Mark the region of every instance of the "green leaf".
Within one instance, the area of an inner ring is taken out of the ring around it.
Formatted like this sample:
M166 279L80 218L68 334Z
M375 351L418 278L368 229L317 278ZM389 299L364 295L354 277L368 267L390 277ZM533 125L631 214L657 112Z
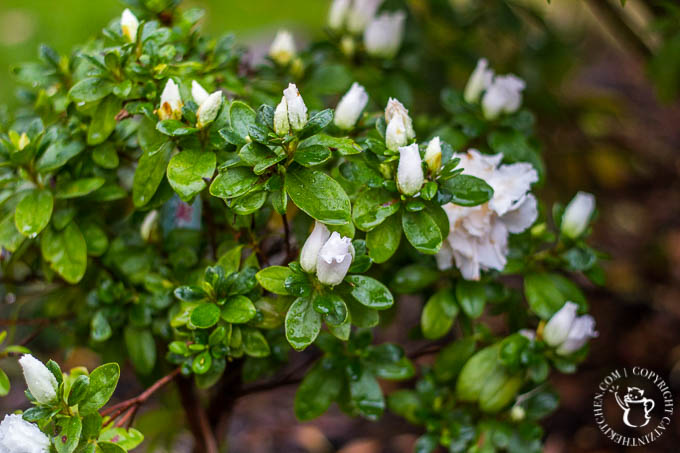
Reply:
M463 280L459 280L456 286L456 296L459 304L465 314L471 318L478 318L483 312L486 301L486 294L485 285L478 282Z
M426 254L436 254L442 246L442 234L436 221L427 211L413 212L404 211L402 214L402 227L406 237L413 247L420 252Z
M86 415L94 412L98 410L106 404L114 392L117 385L120 374L120 369L117 363L108 363L97 368L91 372L89 376L90 380L90 384L86 395L79 404L78 409L80 415Z
M195 356L192 362L192 371L197 375L202 375L208 372L212 365L212 356L209 351L205 351Z
M234 132L240 137L245 140L248 135L249 127L255 124L256 112L249 106L243 102L239 101L234 101L231 105L229 111L231 126Z
M116 444L127 450L132 450L141 444L144 439L144 437L141 432L133 428L127 430L123 428L109 428L102 432L99 437L99 441L115 441Z
M305 147L313 145L321 145L338 151L339 154L344 156L349 155L357 154L361 152L362 148L350 138L346 137L334 137L324 134L317 134L299 143L299 147Z
M310 167L320 165L328 161L332 156L330 151L327 147L320 145L312 145L302 148L298 147L294 155L294 161L305 167Z
M212 303L205 303L197 306L192 312L190 318L191 323L198 328L205 329L212 327L220 320L220 308L216 305Z
M165 175L168 162L169 162L173 146L171 142L164 142L158 148L151 150L146 150L139 160L134 176L132 191L133 202L136 207L141 207L145 205L152 199Z
M213 181L209 190L211 195L225 199L241 196L251 190L258 179L258 176L254 175L251 170L245 167L235 167L229 169L225 172L219 174Z
M63 230L56 232L51 228L46 229L41 237L41 251L45 260L50 263L50 267L63 277L68 282L72 284L78 283L84 275L87 267L87 244L80 230L74 222L70 222Z
M71 159L79 154L85 149L85 145L79 141L60 141L50 145L36 162L36 170L41 173L45 173L53 171L64 165Z
M247 144L240 149L239 155L243 161L253 166L253 172L257 175L264 173L269 168L284 159L286 156L285 152L276 153L274 152L266 146L255 142Z
M369 420L376 420L381 416L384 411L385 405L385 401L379 384L376 378L365 367L358 378L350 381L349 385L351 400L361 414Z
M313 135L319 132L327 126L333 119L333 109L325 109L315 114L310 118L305 126L300 133L300 138L304 139Z
M85 375L79 375L75 380L71 386L67 401L69 406L73 406L79 403L86 396L90 381L89 376Z
M285 188L291 199L300 209L315 219L330 225L341 225L349 222L351 217L351 209L350 200L340 184L329 176L322 172L302 167L290 169L285 178Z
M97 441L97 448L103 453L128 453L125 449L119 445L115 443L106 441ZM97 450L96 453L100 453Z
M465 364L461 371L456 384L456 394L461 401L472 402L477 401L488 379L495 371L499 365L498 360L499 345L495 344L487 347L474 354Z
M221 311L221 317L226 321L232 323L241 324L246 323L254 318L257 314L257 310L253 303L249 298L242 295L229 297Z
M285 286L285 279L292 275L290 268L282 266L271 266L259 271L256 275L257 280L263 288L275 294L282 295L287 295L289 294Z
M506 407L514 399L524 382L520 373L512 375L506 371L503 367L499 367L486 381L479 397L479 405L481 410L488 413L495 413Z
M19 248L26 238L17 229L15 223L15 213L10 213L0 223L0 247L3 247L10 252L14 252Z
M119 165L119 158L113 143L107 142L101 145L94 148L91 155L92 159L96 164L102 168L107 169L116 169Z
M413 365L405 355L403 349L395 344L384 343L379 345L367 348L366 354L363 358L363 365L369 369L376 377L384 379L395 380L401 380L411 378L415 373L415 369Z
M437 339L442 337L448 333L451 328L459 310L452 292L450 289L442 289L430 297L425 305L420 319L421 329L425 337L429 339Z
M87 135L87 145L97 145L104 142L111 134L117 125L116 115L121 111L122 101L115 96L108 96L98 105L90 122Z
M225 276L239 271L241 261L241 257L243 245L239 245L230 249L220 257L217 264L225 270Z
M124 338L130 360L137 372L141 375L146 375L150 374L154 367L156 362L156 346L154 338L150 330L137 328L129 326L124 329Z
M266 339L260 330L246 326L241 327L243 338L243 345L246 354L252 357L257 357L257 358L270 356L270 348Z
M98 310L91 319L90 324L90 335L93 341L98 342L102 342L108 340L112 334L112 330L107 318L104 314L102 310Z
M52 193L48 190L42 189L37 189L32 191L27 195L17 204L14 216L16 229L23 235L29 237L36 237L48 224L52 215L54 201Z
M585 310L587 306L585 298L579 288L566 278L558 274L550 273L533 273L524 277L524 292L530 308L533 312L541 318L547 320L561 308L566 301L571 301L579 305L581 310Z
M267 192L263 191L255 191L242 196L234 200L232 208L237 215L247 215L259 210L264 204L267 198Z
M365 231L370 231L379 225L386 219L399 211L401 205L398 196L395 194L383 189L369 189L360 193L355 202L353 207L352 218L358 229Z
M434 373L438 380L445 382L453 380L462 369L465 364L475 351L475 340L471 337L464 337L450 344L441 350L435 361L433 369Z
M10 381L7 375L4 371L5 370L0 369L0 397L3 397L8 395L11 387Z
M452 196L451 202L457 205L469 207L480 205L488 201L492 198L494 191L484 180L470 175L461 174L443 182L441 187Z
M366 234L366 244L368 248L368 255L375 263L383 263L393 256L400 244L402 234L401 219L397 214L389 217L379 225Z
M206 183L204 179L210 179L214 172L216 164L216 155L212 152L193 150L184 150L171 158L167 167L167 179L171 186L183 201L188 202L206 187Z
M343 384L342 373L335 367L330 359L324 358L319 361L308 371L298 389L295 396L294 407L295 414L299 421L304 421L311 420L325 413L333 402L339 397Z
M383 310L389 308L393 305L394 301L393 297L387 287L377 280L363 275L349 275L344 280L349 283L351 287L350 293L358 302L367 307L378 310Z
M439 441L436 435L430 433L426 433L418 438L414 446L414 453L434 453L439 445Z
M312 302L315 311L323 315L327 323L334 326L338 326L346 322L349 318L349 311L343 299L337 294L333 292L328 292L324 293L315 293Z
M90 194L101 187L107 181L101 177L92 177L90 178L86 178L69 181L65 183L57 185L55 196L58 199L68 199L80 197Z
M92 222L86 222L80 227L86 242L88 254L91 256L100 256L104 254L108 247L109 243L108 238L105 233L99 226Z
M55 434L51 439L52 444L58 453L72 453L77 448L79 441L82 428L82 423L80 417L76 415L68 417L64 416L57 417L55 425Z
M76 83L70 90L68 94L70 98L77 102L81 102L88 103L96 101L103 98L112 92L113 88L113 84L110 81L99 78L94 77L90 78L86 78Z
M311 302L308 297L299 297L293 302L288 311L285 320L285 328L286 338L293 348L297 350L301 350L312 344L320 332L321 326L321 315L314 310Z
M165 135L173 137L180 137L194 134L198 132L198 128L190 127L178 120L172 119L167 119L158 122L155 129Z
M416 424L418 423L418 414L422 409L422 403L416 391L403 389L391 393L388 398L388 407L390 411L405 418L410 422Z
M393 291L400 294L411 294L416 293L433 283L439 278L439 272L429 267L419 264L413 264L401 268L397 272L390 284Z

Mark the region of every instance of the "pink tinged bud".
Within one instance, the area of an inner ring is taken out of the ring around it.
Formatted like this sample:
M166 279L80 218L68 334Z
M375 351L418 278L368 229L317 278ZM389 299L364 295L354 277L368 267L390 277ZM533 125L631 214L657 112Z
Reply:
M364 87L355 82L347 93L343 97L338 104L335 111L334 120L335 125L342 129L348 130L353 128L367 104L368 102L368 95L365 90Z
M341 237L338 232L333 232L321 249L318 256L317 263L317 277L321 283L331 286L335 286L342 282L348 271L351 265L355 252L350 238L346 237Z
M308 119L306 106L295 84L291 84L283 91L287 106L289 123L293 130L298 131L303 129L306 124Z
M400 155L397 173L397 187L402 194L410 196L416 194L421 188L424 182L424 175L422 167L422 163L419 152L418 145L414 143L412 145L399 148Z
M474 103L478 102L481 95L491 84L493 79L494 74L493 70L488 69L488 61L483 58L478 61L475 69L471 75L465 88L464 95L465 102Z
M18 360L23 370L24 377L30 392L39 403L46 404L56 400L56 391L59 386L55 377L44 364L29 354L25 354Z
M557 348L556 352L561 355L568 355L575 352L584 346L589 339L598 337L598 333L595 329L595 319L588 315L584 315L577 318L573 323L566 340Z
M330 236L330 232L324 224L318 221L315 221L315 225L312 232L305 242L301 251L300 258L300 264L304 271L311 273L316 271L317 261L319 253Z
M561 230L564 235L570 238L574 239L582 235L588 225L595 208L595 198L592 194L584 192L578 192L575 197L571 200L566 209L562 218Z
M125 9L122 14L121 19L121 27L122 35L130 42L135 42L137 37L139 22L135 15L128 9Z

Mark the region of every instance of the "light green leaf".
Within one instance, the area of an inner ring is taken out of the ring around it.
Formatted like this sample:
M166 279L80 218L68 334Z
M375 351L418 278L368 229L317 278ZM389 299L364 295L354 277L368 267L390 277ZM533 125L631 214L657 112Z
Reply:
M205 179L211 178L214 172L216 164L216 155L212 152L193 150L185 150L172 157L167 167L167 177L170 184L183 201L188 202L206 187Z
M164 142L159 148L147 150L139 160L134 176L132 190L133 202L136 207L141 207L147 204L152 198L164 177L173 147L172 142Z
M329 176L322 172L302 167L290 169L285 178L285 188L291 199L298 207L313 218L329 225L336 225L348 223L351 218L351 209L350 200L340 184Z
M402 229L400 215L393 215L384 220L381 224L374 228L366 234L366 244L368 248L369 257L376 263L384 263L398 250L402 235Z
M451 328L459 310L452 292L450 289L442 289L429 298L425 305L420 319L421 329L425 337L429 339L437 339L442 337L448 333Z
M62 142L52 143L45 151L36 163L36 170L41 173L46 173L57 169L64 165L72 158L76 156L86 148L83 143L79 141L70 141L68 142Z
M257 310L252 301L248 297L241 295L229 297L222 309L221 314L222 319L228 322L238 324L246 323L254 318L257 314Z
M258 178L251 170L245 167L233 167L218 175L213 181L209 190L211 195L225 199L237 197L243 195L252 189Z
M78 179L61 184L57 186L55 196L58 199L67 199L81 197L89 194L100 188L105 183L105 179L101 177L92 177L88 178Z
M80 415L86 415L94 412L98 410L106 404L115 390L120 374L120 369L117 363L108 363L97 368L90 373L90 384L86 395L79 404L78 408Z
M271 266L259 271L256 275L257 280L263 288L275 294L282 295L287 295L289 294L285 287L285 279L293 274L290 268L282 266Z
M80 230L74 222L70 222L63 230L56 232L51 228L46 229L44 233L41 237L41 248L42 254L45 260L50 263L51 268L64 278L68 282L72 284L78 283L84 275L87 267L87 244Z
M18 231L25 236L30 237L36 237L48 224L52 215L54 201L52 193L48 190L42 189L37 189L32 191L27 195L17 204L14 217L15 219L15 225Z
M393 297L387 287L377 280L363 275L350 275L345 278L345 281L350 284L351 288L350 293L358 302L367 307L378 310L383 310L389 308L393 305L394 301Z
M442 235L437 223L431 215L427 211L411 212L405 210L402 214L402 227L406 237L411 244L420 252L426 254L434 254L438 252L442 243Z

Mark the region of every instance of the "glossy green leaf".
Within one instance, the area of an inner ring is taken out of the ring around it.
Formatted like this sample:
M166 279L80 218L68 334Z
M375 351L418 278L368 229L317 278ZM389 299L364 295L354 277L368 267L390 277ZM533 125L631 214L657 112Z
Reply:
M103 186L106 180L101 177L92 177L90 178L86 178L69 181L65 183L57 185L55 196L58 199L67 199L76 198L88 195Z
M205 329L212 327L220 320L220 308L216 305L212 303L205 303L199 305L192 310L190 320L193 325L198 328Z
M342 375L333 365L329 359L320 359L306 374L295 395L294 408L296 417L301 421L305 421L313 419L323 414L338 397L342 388L343 382Z
M34 189L17 204L14 216L15 224L18 231L25 236L30 237L36 237L48 224L52 215L54 200L52 193L48 190L42 189Z
M110 136L117 124L116 115L120 112L122 104L121 100L115 96L108 96L101 101L95 110L88 129L87 140L87 145L97 145L104 142Z
M370 231L382 223L387 218L399 211L401 204L398 195L383 189L369 189L360 193L355 202L353 207L352 218L358 229L365 231Z
M79 141L75 140L73 141L63 142L63 141L52 143L39 158L36 163L36 170L41 173L45 173L53 171L63 166L71 159L79 154L85 149L85 145Z
M402 227L400 215L394 215L389 217L379 225L366 234L366 244L368 248L369 257L376 263L383 263L393 256L397 250L401 241L402 233Z
M79 81L69 90L69 97L77 102L90 103L103 98L112 92L113 88L113 84L107 80L95 77L91 77Z
M241 295L229 297L221 311L221 318L228 322L240 324L245 323L253 319L256 315L257 311L252 301L248 298Z
M406 237L413 247L420 252L426 254L434 254L438 252L441 247L443 238L439 226L433 217L427 211L415 212L409 212L405 210L402 214L402 227Z
M442 289L430 297L424 306L420 321L421 329L425 337L429 339L437 339L442 337L449 332L458 313L459 309L451 289Z
M285 281L292 273L290 268L282 266L271 266L259 271L256 275L257 280L263 288L275 294L282 295L287 295L289 294L285 286Z
M244 194L251 190L258 178L250 169L243 167L233 167L218 175L213 181L210 187L210 194L217 197L226 199L236 197Z
M206 187L206 179L210 179L214 172L216 164L216 157L213 152L193 150L185 150L173 156L169 162L167 169L167 179L171 186L184 202L188 202Z
M479 282L464 280L459 280L456 286L456 296L459 304L465 314L471 318L478 318L483 312L486 301L486 294L485 285Z
M484 180L470 175L461 174L443 182L441 187L452 196L451 202L457 205L469 207L479 205L488 201L492 198L494 191Z
M340 225L349 222L351 217L351 209L350 200L340 184L329 176L322 172L302 167L293 168L286 174L285 183L285 188L291 199L298 207L313 218L329 225Z
M169 162L173 146L171 142L164 142L157 148L152 148L144 152L139 161L134 175L132 191L133 202L136 207L141 207L145 205L152 199L165 175L168 162Z
M231 126L234 132L244 140L248 135L249 127L255 124L256 112L249 106L243 102L239 101L234 101L231 105L229 111Z
M87 244L80 230L75 222L71 222L62 231L55 231L51 228L46 229L41 237L41 248L42 254L46 261L50 263L50 267L63 277L68 282L72 284L78 283L84 275L87 267Z
M120 369L117 363L108 363L97 368L89 374L90 382L87 393L83 399L79 404L78 408L80 415L86 415L94 412L98 410L106 404L114 392L117 385L120 374Z
M351 287L350 293L358 302L367 307L378 310L383 310L391 307L394 302L393 296L385 285L373 278L361 275L350 275L344 279Z
M301 350L312 344L320 332L321 326L321 315L315 311L309 298L305 297L299 297L293 302L288 311L285 320L285 328L286 338L293 348L297 350Z
M56 418L55 435L51 437L51 442L58 453L70 453L74 452L78 445L82 428L82 423L79 415L73 416L60 416Z

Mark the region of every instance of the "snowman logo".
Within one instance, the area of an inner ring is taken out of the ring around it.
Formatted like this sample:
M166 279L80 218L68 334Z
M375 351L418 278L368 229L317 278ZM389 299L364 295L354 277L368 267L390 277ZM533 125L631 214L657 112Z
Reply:
M618 386L611 389L619 406L623 411L623 421L626 426L633 428L640 428L646 426L649 422L651 418L651 412L655 406L654 400L644 397L644 390L637 387L627 387L627 393L621 398L618 393Z

